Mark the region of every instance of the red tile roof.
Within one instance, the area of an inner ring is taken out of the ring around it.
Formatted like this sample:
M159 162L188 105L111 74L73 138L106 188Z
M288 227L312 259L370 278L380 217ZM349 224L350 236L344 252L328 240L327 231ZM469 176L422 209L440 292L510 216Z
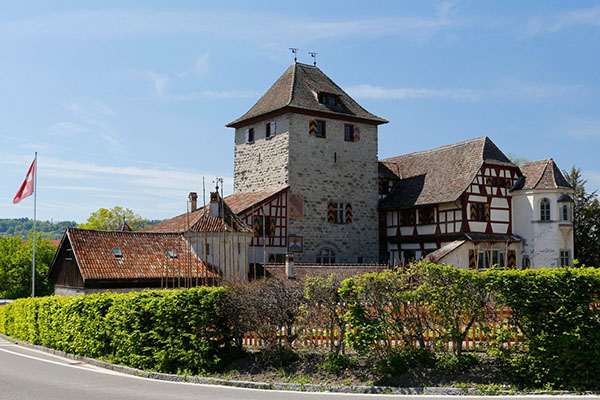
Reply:
M69 241L81 273L84 280L131 279L148 279L166 277L207 277L212 278L216 276L205 264L190 251L190 246L182 234L172 233L157 233L89 230L68 227L65 234ZM113 252L113 248L117 248L123 256L118 258ZM167 252L173 250L177 258L171 258Z
M145 232L186 232L191 230L197 232L231 231L231 221L233 220L235 231L244 232L252 232L252 229L245 224L237 215L252 208L254 206L258 205L283 191L289 189L288 185L282 187L253 192L249 192L234 194L224 198L226 208L225 212L226 218L225 225L220 219L216 219L208 215L209 206L198 209L190 213L185 213L152 226L146 228L141 231Z

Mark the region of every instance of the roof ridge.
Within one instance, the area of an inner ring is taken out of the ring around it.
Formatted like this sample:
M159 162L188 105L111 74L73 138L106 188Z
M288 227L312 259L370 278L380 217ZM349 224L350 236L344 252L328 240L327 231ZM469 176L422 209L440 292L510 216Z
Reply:
M543 177L546 172L547 169L549 164L548 159L547 160L543 160L547 162L546 163L544 167L544 169L541 174L540 174L538 178L533 186L533 188L536 188L539 183Z
M431 149L423 150L414 152L392 157L387 158L378 160L384 162L391 162L395 159L412 155L421 154L431 153L442 150L450 149L481 140L487 138L487 136L478 137L446 145L441 146ZM483 156L483 147L482 149L482 158Z
M295 89L296 80L297 76L296 72L298 64L299 63L295 62L292 74L291 85L289 97L286 106L289 106L291 103L294 95Z

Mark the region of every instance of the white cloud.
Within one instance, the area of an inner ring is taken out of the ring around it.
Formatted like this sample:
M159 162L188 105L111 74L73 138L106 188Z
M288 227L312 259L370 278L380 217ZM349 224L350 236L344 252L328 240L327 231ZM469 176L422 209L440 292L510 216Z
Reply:
M57 136L66 137L70 137L75 136L87 131L87 129L78 124L73 122L63 121L64 122L59 122L51 126L50 131L53 135Z
M165 91L166 87L170 81L170 78L163 74L159 74L154 72L148 72L147 77L151 82L155 92L158 95L162 95Z
M368 84L361 84L344 88L353 97L367 99L400 100L425 99L438 99L472 101L486 101L490 100L513 101L546 101L551 99L564 98L581 93L583 88L577 85L557 85L535 84L513 80L501 83L498 88L484 89L454 88L390 88Z
M566 29L579 26L600 27L600 6L578 9L564 12L562 13L547 17L538 17L529 21L526 30L526 34L531 36L541 34L554 33Z
M122 140L118 134L110 126L110 121L118 114L107 106L97 101L91 101L84 105L76 102L72 103L63 104L64 108L72 113L75 118L79 120L79 123L65 122L60 122L54 125L51 129L57 129L57 132L63 131L74 133L80 133L87 132L95 135L102 140L112 149L116 148L123 149L124 147Z
M201 55L197 56L194 67L195 73L199 78L203 78L207 73L209 69L209 65L208 54L206 53Z
M279 13L256 13L239 11L169 12L149 12L138 10L121 10L113 9L74 11L47 14L25 19L7 22L0 26L0 36L6 40L34 38L42 37L75 40L108 40L126 37L153 37L169 35L200 35L208 38L217 35L262 44L274 40L289 47L289 43L299 44L323 39L346 40L350 38L371 38L385 36L399 36L419 42L427 40L441 31L457 28L466 23L456 18L452 3L444 2L435 9L433 15L418 15L414 16L394 15L378 18L361 17L342 21L328 18L308 17Z
M414 99L433 98L444 99L467 100L479 100L482 93L476 90L464 89L440 89L418 88L387 88L379 86L375 86L368 84L362 84L344 88L352 97L361 98L395 100Z

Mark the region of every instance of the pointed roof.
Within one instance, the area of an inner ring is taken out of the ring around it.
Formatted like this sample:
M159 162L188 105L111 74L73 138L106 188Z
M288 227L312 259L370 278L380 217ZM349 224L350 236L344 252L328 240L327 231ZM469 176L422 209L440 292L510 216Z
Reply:
M205 231L210 232L220 227L219 229L230 229L225 227L213 217L209 217L209 206L198 209L189 213L185 213L144 229L143 232L170 232ZM226 221L227 227L231 223L232 217L227 216L230 214L236 215L233 219L237 231L246 232L246 227L252 232L251 228L244 224L237 215L263 202L289 188L289 185L274 189L270 189L253 192L247 192L230 195L224 198Z
M127 223L124 217L120 226L117 230L118 231L124 231L131 232L132 230L132 229Z
M166 277L215 277L214 273L190 250L190 246L182 234L174 233L158 233L90 230L68 227L61 242L61 248L66 240L70 245L81 274L84 280L105 279L148 279ZM48 276L52 274L60 252L59 248L50 266Z
M567 188L571 189L572 187L566 179L552 158L523 163L520 169L523 175L522 177L512 190L549 189Z
M264 115L276 112L282 113L287 111L304 112L318 112L328 114L333 118L337 117L342 119L362 121L377 125L387 123L388 121L368 112L363 108L317 67L300 63L294 63L286 70L249 111L237 119L229 123L226 127L238 127L248 122L259 118ZM337 97L337 104L333 106L322 104L318 101L318 93L330 94Z
M380 161L383 165L380 171L391 171L401 180L394 185L389 195L381 203L381 208L393 208L452 202L457 200L473 181L480 169L484 163L511 166L515 166L487 136L477 138L433 149L385 159Z

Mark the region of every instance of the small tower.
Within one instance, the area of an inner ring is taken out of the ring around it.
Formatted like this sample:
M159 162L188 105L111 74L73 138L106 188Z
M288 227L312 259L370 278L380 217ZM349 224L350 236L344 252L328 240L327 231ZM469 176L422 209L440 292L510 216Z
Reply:
M303 240L303 251L294 255L297 262L341 263L376 262L378 258L377 174L378 170L377 145L377 127L387 121L365 110L317 67L294 62L248 112L226 126L235 128L234 192L239 193L256 191L290 185L289 195L296 204L301 203L302 214L288 216L288 235Z
M574 244L573 236L572 207L572 198L574 190L562 174L555 162L551 158L525 163L520 167L523 176L512 189L513 217L514 224L513 232L523 238L521 266L538 268L568 266L572 265Z

